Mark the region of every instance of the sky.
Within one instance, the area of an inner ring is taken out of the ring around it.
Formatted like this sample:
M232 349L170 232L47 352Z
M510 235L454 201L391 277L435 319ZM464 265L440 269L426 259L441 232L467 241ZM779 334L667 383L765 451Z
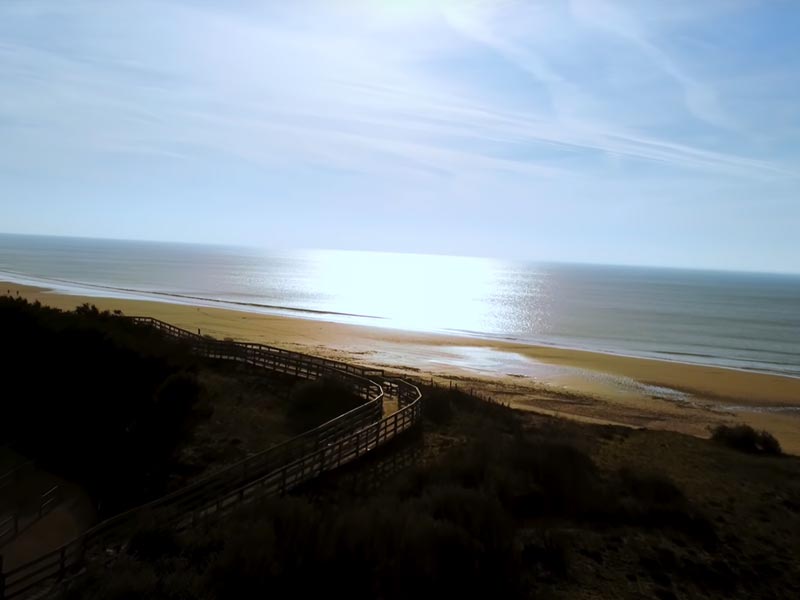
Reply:
M274 247L362 249L578 262L800 272L800 3L795 0L551 0L228 0L1 0L0 5L0 232L216 243Z

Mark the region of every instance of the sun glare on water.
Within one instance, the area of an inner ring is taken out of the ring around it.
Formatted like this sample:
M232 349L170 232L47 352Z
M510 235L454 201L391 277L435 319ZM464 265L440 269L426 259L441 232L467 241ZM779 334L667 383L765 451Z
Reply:
M449 329L468 331L494 331L503 315L503 308L496 297L501 271L492 259L369 252L348 252L328 251L316 257L317 272L313 276L326 304L333 302L337 311L385 318L381 325L410 330L425 331Z

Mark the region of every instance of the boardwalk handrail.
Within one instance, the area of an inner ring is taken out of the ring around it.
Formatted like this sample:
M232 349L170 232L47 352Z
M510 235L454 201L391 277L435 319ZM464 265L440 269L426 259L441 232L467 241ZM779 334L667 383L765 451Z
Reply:
M265 496L283 494L323 473L352 461L417 425L421 420L421 393L417 387L405 381L388 379L382 370L322 358L261 344L217 340L181 329L163 321L147 317L122 317L138 325L149 326L174 339L188 342L193 353L209 358L235 361L273 372L304 378L334 377L348 384L365 402L361 405L321 425L278 445L258 453L176 491L103 521L61 547L32 561L0 574L0 600L12 600L52 578L62 579L67 572L82 562L88 550L111 540L129 537L131 528L142 515L149 514L161 524L185 528L202 519L223 516L240 504ZM383 418L384 389L376 379L396 390L399 410Z
M0 548L8 543L23 531L29 528L41 519L47 514L57 505L60 500L60 489L57 484L39 496L39 503L35 512L29 513L25 513L15 512L7 515L0 519Z
M0 475L0 489L14 482L16 479L20 477L23 470L34 468L36 461L30 460L20 464Z
M197 343L210 343L223 346L228 345L234 345L240 347L257 349L262 352L287 357L302 362L313 364L323 365L327 368L342 372L358 375L362 377L383 376L383 370L355 365L341 361L323 358L277 347L256 343L227 340L220 340L185 330L160 320L150 317L123 317L137 324L148 325L176 339L187 340Z

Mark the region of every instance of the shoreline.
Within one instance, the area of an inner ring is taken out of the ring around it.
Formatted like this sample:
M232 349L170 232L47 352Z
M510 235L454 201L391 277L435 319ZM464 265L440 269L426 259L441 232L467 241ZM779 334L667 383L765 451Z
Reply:
M185 304L191 306L204 306L264 314L299 313L299 314L336 316L380 320L385 318L375 316L343 312L299 308L277 305L262 304L231 300L224 300L171 292L164 292L152 290L147 291L96 284L88 284L62 279L33 277L6 271L0 271L0 286L15 285L45 289L49 292L71 296L82 296L95 298L117 298L121 300L137 300L157 302ZM18 281L6 281L1 278L7 275L18 276ZM86 294L92 291L118 294L113 296ZM53 287L43 287L52 282L63 284L63 288ZM251 309L264 309L264 313Z
M474 388L519 408L581 420L678 431L706 437L714 424L742 422L775 433L787 452L800 454L800 409L800 384L799 377L597 352L458 335L436 334L309 318L150 299L135 299L67 294L42 287L0 281L2 291L57 308L69 310L87 302L103 310L121 310L124 314L157 318L184 328L216 337L258 342L331 358L375 366L406 375Z
M656 352L639 354L577 346L562 345L540 341L527 341L523 339L477 332L457 330L428 331L403 329L391 326L385 317L362 314L225 300L169 292L147 291L96 284L89 284L61 279L36 277L9 271L0 271L0 287L30 288L50 294L81 298L85 301L114 299L124 302L140 302L170 304L238 312L248 314L280 317L340 324L348 326L373 328L422 336L463 339L504 348L516 347L541 351L551 350L556 353L581 353L625 359L671 363L680 365L781 377L800 380L800 375L774 370L741 367L711 362L681 360L681 355ZM324 317L345 317L343 320L328 320ZM4 279L8 274L19 279ZM800 395L796 399L800 405Z

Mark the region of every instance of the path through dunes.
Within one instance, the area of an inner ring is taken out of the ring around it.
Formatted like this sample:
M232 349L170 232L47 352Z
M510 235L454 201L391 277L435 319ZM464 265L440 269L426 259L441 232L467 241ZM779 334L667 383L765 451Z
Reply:
M417 387L405 381L388 377L380 370L320 358L268 346L217 340L201 336L153 319L129 318L137 326L154 328L167 337L187 345L193 352L205 358L239 362L267 372L280 373L303 379L317 379L324 376L341 380L365 401L362 405L284 443L259 453L173 493L104 521L56 550L15 568L5 568L1 579L2 600L19 597L40 587L44 581L62 578L78 569L97 553L105 555L107 550L128 538L144 515L164 525L180 528L190 527L202 520L222 517L241 504L272 495L280 495L324 473L350 463L421 423L421 394ZM385 398L393 398L393 405L384 406Z

